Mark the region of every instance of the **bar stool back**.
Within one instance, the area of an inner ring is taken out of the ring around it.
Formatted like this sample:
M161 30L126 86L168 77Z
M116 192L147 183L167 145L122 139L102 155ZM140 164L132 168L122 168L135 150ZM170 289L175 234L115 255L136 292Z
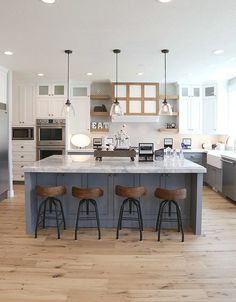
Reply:
M144 187L128 187L117 185L115 188L115 192L117 196L125 197L120 209L118 223L117 228L116 239L120 238L119 237L119 232L122 228L122 220L138 221L140 236L140 241L142 240L143 222L141 209L140 202L137 198L139 198L146 194L146 188ZM136 211L132 210L133 205L136 209L137 217L132 217L131 214ZM129 208L128 211L123 210L127 204ZM131 215L123 217L123 214L125 213L129 213Z
M37 238L38 228L41 224L44 229L46 226L46 219L50 218L51 219L56 220L56 223L58 239L60 239L60 226L63 222L64 229L66 229L66 226L64 213L61 201L55 196L60 196L65 194L67 189L63 186L45 187L47 186L36 186L35 189L36 194L41 197L45 198L41 203L38 211L35 229L35 238ZM50 217L45 215L50 214ZM53 210L54 207L54 212Z
M181 211L179 206L176 200L182 200L186 199L187 193L186 189L185 188L177 189L172 190L170 189L157 188L155 192L155 196L160 199L164 199L163 200L160 204L156 224L156 232L158 229L158 241L160 241L160 234L161 230L162 222L170 222L177 221L178 225L178 230L179 232L181 228L182 238L182 242L184 242L184 233L182 223ZM172 214L171 209L172 204L175 206L176 210L177 220L172 218L171 217ZM163 219L163 216L164 210L167 205L168 207L168 218Z
M75 227L75 240L77 240L77 236L79 229L79 221L84 220L96 220L97 224L98 234L98 239L101 239L100 222L98 209L96 199L102 196L103 195L103 191L102 189L98 187L94 188L81 188L73 186L72 189L72 193L73 197L80 199L79 206L78 206L76 222ZM86 217L80 217L80 214L84 212L86 212ZM86 210L82 212L82 207L84 203L86 206ZM94 211L91 211L89 205L91 205L94 207ZM95 213L95 216L88 216L91 212Z

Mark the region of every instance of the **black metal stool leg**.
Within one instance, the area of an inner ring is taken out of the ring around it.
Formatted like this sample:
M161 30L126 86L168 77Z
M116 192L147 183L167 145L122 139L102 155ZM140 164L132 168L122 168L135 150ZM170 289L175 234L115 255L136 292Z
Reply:
M93 205L94 205L96 216L97 225L98 233L98 238L100 241L101 237L100 222L98 210L97 204L95 200L90 200Z
M142 241L142 233L143 229L142 227L142 223L141 219L142 219L140 211L139 201L134 199L133 198L133 202L136 207L138 216L139 231L140 233L140 241Z
M65 219L64 212L61 201L59 199L55 198L54 198L59 204L60 206L62 218L64 227L64 230L66 230L66 224Z
M163 212L165 207L168 202L168 201L165 200L160 211L159 223L158 228L158 241L160 241L160 236L161 228L162 220Z
M169 200L168 203L168 212L169 218L171 215L171 202L173 201Z
M116 239L119 239L119 230L121 230L122 224L122 220L125 203L128 201L127 199L123 201L120 209L119 215L118 222L117 226Z
M77 215L75 229L75 240L77 240L77 234L79 230L79 222L80 210L85 201L84 199L80 201L79 204L77 212Z
M49 199L50 198L46 198L44 202L43 217L43 228L45 228L45 223L46 211L47 203Z
M179 206L177 202L173 201L176 206L178 218L179 219L180 227L182 235L182 242L184 242L184 233L182 224L182 220L181 211Z
M156 223L156 227L155 231L157 232L159 223L160 216L160 212L163 205L165 201L164 199L160 204L158 212L158 214Z
M51 204L54 205L55 212L56 218L56 223L57 229L58 239L60 239L60 227L59 222L58 209L57 204L54 199L51 199Z
M42 201L39 207L38 213L36 221L35 232L35 238L37 238L37 233L39 224L39 220L41 215L41 212L42 208L47 200L47 199L43 201Z
M137 200L136 199L138 207L140 215L141 227L143 232L143 221L141 207L140 202L141 201Z

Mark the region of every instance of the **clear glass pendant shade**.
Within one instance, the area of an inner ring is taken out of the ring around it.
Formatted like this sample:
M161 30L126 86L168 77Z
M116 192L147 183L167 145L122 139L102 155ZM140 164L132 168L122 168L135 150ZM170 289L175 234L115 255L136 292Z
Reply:
M163 102L161 106L159 111L159 115L172 115L172 108L170 104L166 102Z
M123 115L123 111L121 106L119 102L117 100L112 104L110 112L110 116L115 116L113 115L119 116Z
M64 117L68 117L72 116L71 117L75 116L75 111L73 106L69 100L68 99L64 105L63 104L62 112L62 116Z

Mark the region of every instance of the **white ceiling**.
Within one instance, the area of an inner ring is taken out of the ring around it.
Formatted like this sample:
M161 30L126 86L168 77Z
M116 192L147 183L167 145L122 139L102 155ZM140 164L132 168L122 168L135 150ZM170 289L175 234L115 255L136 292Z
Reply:
M115 80L115 56L111 50L115 48L120 48L122 52L119 56L119 81L163 81L163 55L160 50L164 48L170 49L167 59L167 81L202 81L223 78L231 78L236 76L236 0L173 0L169 3L162 4L155 0L56 0L56 4L46 5L39 0L0 0L0 65L5 66L15 71L18 76L35 77L39 71L52 78L65 78L67 58L64 53L64 49L72 49L73 53L71 57L71 78L77 79L81 81L102 80ZM214 49L224 49L224 53L218 56L211 54ZM13 50L14 56L7 56L2 53L6 50ZM93 76L88 78L86 72L93 72ZM137 72L143 72L143 76L137 76Z

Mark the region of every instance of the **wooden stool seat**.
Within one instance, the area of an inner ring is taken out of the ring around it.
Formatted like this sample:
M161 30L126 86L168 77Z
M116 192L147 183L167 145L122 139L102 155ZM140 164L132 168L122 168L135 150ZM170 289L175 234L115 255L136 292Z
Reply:
M60 225L63 224L65 230L66 226L64 213L61 201L55 196L57 196L64 195L66 192L66 188L63 186L39 186L39 185L35 187L35 191L37 195L43 198L45 198L41 203L38 211L35 229L35 238L37 238L38 228L41 224L44 229L46 226L46 219L56 220L56 223L58 239L60 239ZM51 216L46 216L48 214Z
M179 206L176 200L182 200L186 199L187 195L187 191L186 188L172 189L157 188L154 193L157 198L162 199L163 199L160 205L157 218L156 225L156 232L158 229L158 241L160 241L160 235L162 222L176 222L177 220L178 226L179 233L181 229L182 235L182 242L184 242L184 235L182 223L181 211ZM171 218L172 214L173 214L171 208L172 204L176 209L175 213L177 217L177 219L175 219ZM164 213L168 214L167 218L163 218ZM168 212L164 212L164 210L168 205Z
M129 198L139 198L146 194L146 188L144 187L128 187L117 185L115 188L115 193L119 196Z
M44 186L36 186L35 190L37 195L41 196L42 197L52 197L56 196L63 195L66 193L66 188L63 186L48 187Z
M72 195L77 198L82 199L93 199L101 197L103 195L103 191L102 189L98 187L94 188L86 188L72 187Z
M138 221L139 230L140 234L140 241L142 240L143 222L141 209L140 202L137 198L139 198L146 194L146 188L144 187L127 187L118 185L115 187L115 191L116 195L120 196L125 198L122 204L120 209L118 223L117 228L116 239L120 238L119 237L119 232L122 228L122 220ZM128 205L128 210L126 211L124 210L126 205ZM123 213L127 213L130 215L124 217ZM135 217L131 214L136 213L137 213L137 217ZM132 210L133 206L137 210L135 211Z
M157 198L171 200L181 200L186 199L187 194L187 190L185 188L175 189L169 189L157 188L155 192L155 195Z
M95 199L100 197L103 196L103 191L102 189L98 187L92 188L82 188L73 186L72 189L72 196L76 198L81 199L80 200L77 212L77 216L75 226L75 240L77 240L77 237L79 229L79 221L82 220L96 220L97 224L98 234L98 239L101 239L100 222L98 209L96 200ZM95 216L89 216L90 212L95 213ZM91 211L90 206L91 204L94 208L94 211ZM81 213L86 213L86 216L80 216ZM85 210L81 210L83 205L85 205Z

